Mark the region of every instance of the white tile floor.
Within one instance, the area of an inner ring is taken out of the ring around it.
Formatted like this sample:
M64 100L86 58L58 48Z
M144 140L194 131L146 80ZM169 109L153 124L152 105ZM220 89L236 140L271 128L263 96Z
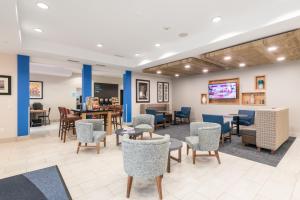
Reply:
M257 200L293 200L300 199L300 138L296 140L277 168L261 164L222 153L220 154L222 163L221 165L217 164L216 158L197 158L196 165L193 165L191 158L185 155L185 145L183 151L183 159L181 164L172 161L172 171L170 174L166 173L163 180L163 191L164 199L175 200L242 200L252 199ZM73 198L86 200L95 199L108 199L117 200L126 199L125 196L127 176L124 172L123 168L121 148L115 145L115 139L114 135L108 137L108 144L106 148L102 147L99 155L97 155L95 149L82 149L78 155L75 153L76 147L76 140L69 138L65 144L61 142L57 136L57 131L49 126L44 128L43 134L35 134L31 139L15 142L0 144L0 178L6 177L25 172L34 170L53 165L58 165ZM158 196L154 179L152 180L139 180L135 179L133 185L132 191L130 199L158 199Z

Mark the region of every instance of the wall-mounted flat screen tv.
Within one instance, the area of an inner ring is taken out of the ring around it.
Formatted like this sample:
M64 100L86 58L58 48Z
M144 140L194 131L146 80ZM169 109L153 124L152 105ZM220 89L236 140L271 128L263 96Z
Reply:
M209 84L208 87L209 99L236 99L237 97L237 83L235 82L227 82L227 83Z

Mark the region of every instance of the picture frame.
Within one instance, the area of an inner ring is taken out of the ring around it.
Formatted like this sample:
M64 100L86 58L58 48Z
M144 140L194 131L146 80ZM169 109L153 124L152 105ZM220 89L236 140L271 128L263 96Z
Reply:
M30 94L30 99L43 99L43 82L41 81L30 81L30 86L29 90Z
M136 102L139 103L149 103L150 101L150 80L148 80L136 79Z
M168 82L164 82L163 85L163 102L169 102L169 83Z
M0 95L11 95L11 76L4 75L0 75Z
M157 101L158 103L162 103L164 100L164 93L163 82L157 82Z

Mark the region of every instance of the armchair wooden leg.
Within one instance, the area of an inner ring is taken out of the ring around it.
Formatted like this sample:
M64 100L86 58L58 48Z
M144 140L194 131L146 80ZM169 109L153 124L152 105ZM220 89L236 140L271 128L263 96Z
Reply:
M187 155L189 155L189 148L190 148L188 144L187 145Z
M85 143L85 147L87 147L87 143Z
M159 195L159 199L162 200L163 196L162 198L162 184L161 186L162 180L162 176L160 176L156 177L156 179L157 187Z
M152 132L149 132L150 136L151 139L152 137Z
M194 149L193 151L193 164L195 164L196 155L196 151Z
M128 176L127 187L127 192L126 197L129 198L130 197L130 193L132 185L133 177L132 176Z
M80 141L78 144L77 150L77 154L78 154L80 149L81 143Z
M96 143L96 146L97 154L101 153L100 152L100 142L98 143Z
M222 137L221 142L223 146L224 144L224 135L220 136Z
M217 159L219 164L221 164L220 158L219 155L218 150L214 151L215 153L215 155Z
M208 151L209 155L210 157L211 155L211 151Z

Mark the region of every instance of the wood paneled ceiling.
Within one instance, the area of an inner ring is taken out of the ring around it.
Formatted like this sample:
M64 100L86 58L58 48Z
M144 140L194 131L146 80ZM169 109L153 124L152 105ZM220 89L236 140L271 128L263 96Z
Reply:
M192 57L168 63L144 69L143 72L155 74L159 71L163 75L174 76L175 74L179 74L179 76L186 76L207 73L202 70L208 70L208 72L213 72L231 69L239 68L241 63L245 63L246 67L252 67L262 65L295 60L300 59L300 29L295 30L279 34L256 40L214 51L202 54L196 58ZM269 47L276 47L277 49L273 51L268 50ZM232 58L228 60L223 59L228 55ZM276 60L280 57L284 57L285 59L280 61ZM185 65L190 65L189 69L185 69Z

